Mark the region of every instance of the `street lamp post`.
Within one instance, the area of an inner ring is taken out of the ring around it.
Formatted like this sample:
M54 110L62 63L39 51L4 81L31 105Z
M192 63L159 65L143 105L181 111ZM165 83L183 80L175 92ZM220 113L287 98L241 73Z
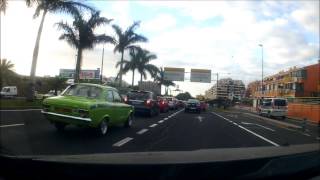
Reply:
M259 45L261 48L261 54L262 68L261 83L261 97L263 97L263 44L259 44Z
M104 43L103 45L102 56L101 69L100 82L102 85L103 73L103 69L104 55Z

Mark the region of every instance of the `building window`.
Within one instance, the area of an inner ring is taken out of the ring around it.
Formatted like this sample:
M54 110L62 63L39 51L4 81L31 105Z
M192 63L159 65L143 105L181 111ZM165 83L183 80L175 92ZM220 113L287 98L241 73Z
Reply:
M301 92L305 91L304 90L304 84L302 83L296 83L296 91Z

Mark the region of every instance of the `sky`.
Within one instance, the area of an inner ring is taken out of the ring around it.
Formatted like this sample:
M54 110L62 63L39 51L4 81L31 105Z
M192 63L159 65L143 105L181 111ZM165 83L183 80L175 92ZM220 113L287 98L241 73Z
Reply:
M294 66L301 67L316 63L319 59L319 1L296 0L266 1L161 1L96 1L86 2L101 11L101 15L107 18L113 19L112 23L96 29L96 34L105 33L114 36L111 25L116 24L125 29L135 21L142 21L137 33L144 35L150 40L146 43L141 43L140 46L156 54L158 58L151 63L159 67L174 67L185 68L186 72L190 72L190 68L209 69L214 73L219 73L219 78L229 78L242 80L246 84L252 81L261 79L262 48L258 45L263 44L264 76L270 75ZM1 58L6 58L16 65L14 69L19 74L30 75L33 50L40 21L40 18L33 19L34 7L28 9L23 1L17 0L11 0L8 4L8 8L5 14L1 13ZM72 18L65 14L47 14L41 38L36 75L41 76L48 75L52 76L59 75L59 68L75 68L76 55L77 51L65 42L58 39L62 32L57 30L55 23L62 21L72 23ZM119 54L113 52L113 45L105 43L104 66L103 76L116 76L118 70L114 66L120 58ZM101 67L102 50L103 44L97 46L92 50L84 51L82 69L96 69ZM189 81L189 74L187 73L185 82L175 82L181 90L190 92L194 96L198 94L202 94L215 83L195 83ZM128 72L123 79L131 84L132 73ZM136 85L140 78L137 74L135 78ZM212 79L216 79L216 75L212 74Z

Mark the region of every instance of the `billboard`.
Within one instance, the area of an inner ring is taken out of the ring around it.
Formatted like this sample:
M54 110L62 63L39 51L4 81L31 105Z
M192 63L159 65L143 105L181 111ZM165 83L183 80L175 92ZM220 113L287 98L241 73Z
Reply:
M191 69L191 74L190 81L193 82L212 83L211 82L211 70L201 69Z
M176 81L184 81L185 69L183 68L178 68L164 67L164 78L165 80Z
M95 70L81 70L80 73L80 79L100 79L100 70L99 68ZM75 70L73 69L60 69L59 76L65 78L74 78Z

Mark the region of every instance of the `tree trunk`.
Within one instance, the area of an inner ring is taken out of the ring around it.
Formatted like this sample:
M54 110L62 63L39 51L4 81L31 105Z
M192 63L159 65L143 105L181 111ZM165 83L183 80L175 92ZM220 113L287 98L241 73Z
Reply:
M79 83L80 77L80 73L82 61L82 50L83 52L82 48L80 48L78 47L77 57L76 68L74 76L74 81L75 83Z
M123 59L124 51L122 51L121 54L121 58L120 71L119 85L120 88L122 85L122 77L123 63Z
M46 14L47 14L47 10L44 10L38 31L35 47L34 47L32 63L30 75L30 81L27 93L27 100L32 100L34 98L35 84L35 76L37 61L39 49L40 44L40 40L43 27Z
M140 76L141 74L140 81L142 84L143 77L142 73L141 72Z
M132 88L134 86L134 82L135 70L133 70L132 83Z

